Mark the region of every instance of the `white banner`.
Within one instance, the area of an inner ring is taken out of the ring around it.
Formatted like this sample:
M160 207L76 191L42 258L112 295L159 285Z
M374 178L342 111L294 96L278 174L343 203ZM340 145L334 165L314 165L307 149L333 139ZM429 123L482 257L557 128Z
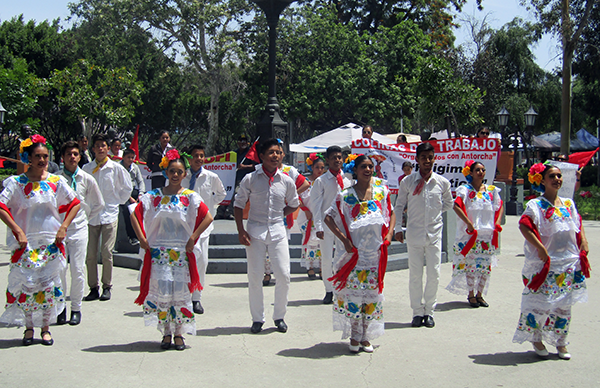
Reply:
M222 182L227 194L225 199L220 203L223 205L228 205L232 200L235 188L237 157L237 153L232 151L227 153L206 158L205 163L203 167L217 174Z
M562 162L549 160L549 162L553 165L557 167L561 170L563 181L562 185L558 193L559 196L569 198L573 198L575 192L576 178L576 174L579 166L576 164Z
M432 170L450 180L453 194L459 185L467 183L462 171L466 161L473 160L480 162L486 167L487 177L484 182L490 184L494 180L500 144L499 139L487 138L459 138L435 141L430 141L435 151L435 162ZM402 165L406 160L413 165L413 173L418 173L418 166L415 160L418 143L408 143L393 145L388 145L367 139L358 139L352 142L352 152L356 154L365 154L372 157L375 164L375 170L378 176L386 180L390 189L393 194L397 193L398 185L398 178L403 175Z

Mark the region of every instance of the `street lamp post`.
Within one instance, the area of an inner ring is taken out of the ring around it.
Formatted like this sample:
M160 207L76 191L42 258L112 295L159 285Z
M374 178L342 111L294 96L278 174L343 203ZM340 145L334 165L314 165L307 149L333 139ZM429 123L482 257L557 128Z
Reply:
M517 173L517 153L519 141L519 129L517 125L515 125L515 130L513 136L513 148L514 152L513 159L513 165L512 178L510 192L510 199L506 205L506 215L521 215L523 211L523 207L522 203L518 202ZM508 124L508 120L510 115L504 106L497 115L500 128L506 128ZM527 128L533 128L537 114L531 106L530 109L524 114Z
M1 101L0 103L0 127L1 129L3 125L5 120L5 116L7 112L7 110L3 107Z
M257 135L260 136L261 142L271 137L284 139L287 133L288 123L282 119L278 102L276 95L276 43L277 27L280 15L286 7L296 0L252 0L259 6L266 16L269 29L269 69L268 67L269 75L268 79L269 85L269 91L267 104L261 120L257 126Z

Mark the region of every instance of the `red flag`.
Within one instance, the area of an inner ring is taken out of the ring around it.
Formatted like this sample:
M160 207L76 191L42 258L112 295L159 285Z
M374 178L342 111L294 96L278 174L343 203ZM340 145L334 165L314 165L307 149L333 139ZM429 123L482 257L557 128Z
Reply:
M139 143L138 139L139 131L139 125L138 123L132 142L129 148L135 151L136 158L134 159L137 161L139 161Z
M252 145L245 156L245 158L256 162L257 163L261 163L261 161L258 155L258 153L256 149L256 147L258 143L258 138Z
M7 160L4 158L0 158L0 168L4 168L4 162Z
M567 162L574 164L578 164L580 169L587 165L591 159L600 148L595 149L597 150L591 151L574 153L570 155L569 156L569 161Z

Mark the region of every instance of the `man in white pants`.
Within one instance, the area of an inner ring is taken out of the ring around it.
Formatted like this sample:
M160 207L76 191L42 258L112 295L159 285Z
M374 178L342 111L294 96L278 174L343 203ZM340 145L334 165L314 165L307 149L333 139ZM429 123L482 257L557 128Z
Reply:
M339 192L351 186L352 182L343 176L341 169L343 165L343 160L342 149L338 146L331 146L326 150L325 159L328 165L328 171L314 181L310 194L310 210L312 214L317 237L322 240L320 243L322 257L321 258L322 279L324 283L326 294L323 300L323 304L331 304L333 300L333 284L327 279L333 275L333 255L334 243L344 251L343 244L335 236L329 228L325 227L324 221L325 213L330 207Z
M404 242L402 230L403 209L407 205L406 237L409 259L409 291L411 306L413 313L412 327L419 327L424 326L430 328L435 326L433 314L436 305L440 271L443 220L442 213L452 208L453 204L450 181L432 171L435 159L433 146L428 142L419 144L416 151L416 159L418 166L418 170L401 181L394 211L396 215L395 236L397 241ZM427 267L425 288L423 289L423 265Z
M260 145L259 155L262 161L261 165L256 166L256 170L243 178L235 198L234 213L240 243L246 246L248 273L249 302L253 323L251 329L251 333L259 333L264 323L264 306L262 282L265 257L268 252L271 261L271 265L276 278L273 319L277 330L285 333L288 328L284 321L287 305L290 280L290 262L288 241L284 220L285 216L294 212L299 205L299 201L294 181L277 168L282 157L282 151L276 139L269 139ZM246 231L243 222L243 210L249 201L250 207Z
M217 174L204 168L205 158L205 151L203 145L195 145L190 148L189 152L192 157L186 177L182 180L182 186L195 191L202 197L202 200L207 206L211 215L215 217L216 207L226 196L226 191L220 179ZM214 227L212 222L206 230L202 233L198 242L200 245L201 254L197 256L197 266L201 283L204 289L206 288L205 281L205 275L208 264L208 254L210 234ZM192 297L193 309L196 314L204 314L204 309L201 303L201 291L194 291Z
M68 141L61 147L61 153L64 163L64 168L61 174L72 187L81 203L81 209L68 227L65 242L67 255L70 263L71 283L70 293L71 309L70 325L78 325L81 320L81 307L85 285L85 264L88 240L88 218L97 216L103 210L104 202L100 190L94 178L79 168L78 164L81 158L81 152L78 142ZM61 274L61 280L67 295L67 281L66 277L67 267ZM66 307L56 320L60 324L66 323Z

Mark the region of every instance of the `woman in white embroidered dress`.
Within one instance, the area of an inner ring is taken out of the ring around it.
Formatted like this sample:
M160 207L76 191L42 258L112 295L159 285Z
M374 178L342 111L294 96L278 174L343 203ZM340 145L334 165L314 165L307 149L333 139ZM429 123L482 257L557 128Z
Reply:
M7 244L12 251L12 255L8 280L6 309L0 318L0 322L10 325L26 326L22 344L26 346L33 343L34 327L41 327L42 345L52 345L54 341L49 330L49 325L56 322L57 316L65 307L60 275L66 265L63 242L68 227L80 208L79 200L64 178L47 172L49 157L45 139L39 135L34 135L21 143L20 155L23 162L28 165L28 172L6 179L3 184L5 188L0 195L0 218L13 232L7 236ZM63 222L60 216L62 212L66 213Z
M525 261L522 276L525 287L522 294L521 311L519 322L512 342L522 343L526 341L532 342L535 352L543 358L549 355L543 341L557 348L559 358L570 360L571 356L567 349L567 337L571 320L571 308L576 302L587 302L587 292L585 278L589 276L590 267L587 259L588 245L579 214L572 199L559 197L558 192L562 184L562 175L560 169L551 165L538 163L530 168L529 179L534 189L543 192L542 196L528 202L527 207L519 222L521 231L526 240L524 245Z
M391 208L388 189L381 179L373 177L374 165L372 160L364 155L360 155L346 166L345 172L349 166L355 171L357 181L355 185L339 193L331 207L326 212L325 223L343 243L346 251L345 255L337 252L334 267L334 276L330 279L335 285L333 308L333 330L341 330L343 339L350 337L350 351L356 354L361 348L366 352L373 352L371 341L384 333L384 323L382 310L383 296L383 280L387 263L387 247L392 239L395 217Z
M140 202L131 218L133 227L137 234L144 257L140 279L140 294L136 300L137 304L143 305L145 322L147 326L155 325L164 336L160 347L166 350L171 347L171 337L173 336L175 350L185 350L184 332L195 336L195 322L191 296L193 291L201 288L195 257L201 253L197 242L202 232L209 226L213 219L198 194L181 186L182 181L186 174L186 166L176 150L169 150L160 165L165 168L168 179L168 186L152 190L140 196Z
M310 191L313 182L325 172L325 162L320 154L312 153L306 160L307 168L311 169L311 175L306 179L310 185L309 189L299 195L301 203L300 209L302 210L299 214L297 219L302 235L302 245L301 266L307 269L308 278L312 280L318 279L314 269L318 269L320 275L321 261L321 253L319 240L316 236L316 232L314 226L310 209Z
M463 173L469 183L460 186L456 191L456 199L454 205L454 210L457 215L456 237L453 249L454 253L452 279L446 288L450 292L460 295L468 294L468 301L471 307L489 307L488 303L483 299L483 294L487 294L491 269L496 266L496 257L498 253L498 235L502 229L500 225L500 217L503 207L499 189L492 185L483 184L487 171L482 163L470 160L465 163Z

